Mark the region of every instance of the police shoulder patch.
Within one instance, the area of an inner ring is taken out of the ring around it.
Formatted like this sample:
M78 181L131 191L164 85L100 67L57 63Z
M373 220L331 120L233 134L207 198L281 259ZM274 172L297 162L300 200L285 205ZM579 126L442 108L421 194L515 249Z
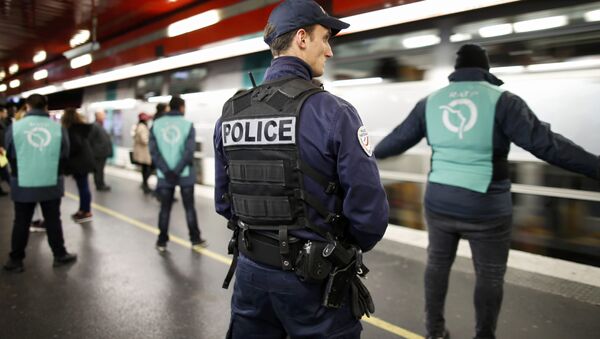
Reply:
M357 131L357 135L359 143L366 154L370 157L372 156L372 148L369 135L365 126L361 126Z

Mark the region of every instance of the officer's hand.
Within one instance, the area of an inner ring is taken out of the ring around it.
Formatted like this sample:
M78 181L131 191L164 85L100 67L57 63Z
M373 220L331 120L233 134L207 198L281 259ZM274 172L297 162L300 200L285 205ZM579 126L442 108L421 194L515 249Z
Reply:
M171 184L177 184L177 183L179 179L179 175L178 175L173 171L167 171L165 174L165 178L168 183Z

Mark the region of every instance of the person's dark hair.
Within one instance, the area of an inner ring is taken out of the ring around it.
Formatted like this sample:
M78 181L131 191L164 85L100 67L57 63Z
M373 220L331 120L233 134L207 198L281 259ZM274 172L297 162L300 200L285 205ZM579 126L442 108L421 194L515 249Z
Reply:
M181 97L177 96L173 96L169 103L169 106L171 110L179 111L181 107L181 106L185 106L185 102Z
M167 108L167 105L164 103L158 103L156 106L156 114L161 114L165 112Z
M47 106L47 100L45 96L38 94L32 94L26 99L26 103L33 109L45 109Z
M62 126L66 128L70 128L72 125L79 124L83 124L85 123L82 117L78 114L76 109L74 108L66 108L61 118L61 122Z
M289 48L297 31L303 29L308 33L311 39L313 38L313 33L315 29L316 25L310 25L310 26L298 28L282 35L274 39L273 40L270 46L271 52L274 57L278 56ZM276 29L271 23L267 23L267 24L264 30L264 38L266 38L274 33Z

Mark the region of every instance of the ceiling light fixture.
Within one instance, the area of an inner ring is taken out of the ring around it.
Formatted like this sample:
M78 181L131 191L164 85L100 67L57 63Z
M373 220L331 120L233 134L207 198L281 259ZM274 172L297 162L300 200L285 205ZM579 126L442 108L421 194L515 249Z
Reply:
M222 19L218 10L210 10L205 12L204 12L176 22L169 25L167 29L167 33L168 37L172 37L180 35L206 27L217 23Z
M46 95L54 93L58 91L58 87L53 85L50 85L33 90L24 92L20 94L21 97L26 98L33 94L34 94Z
M0 81L2 81L6 76L6 72L3 70L1 70L0 73Z
M406 38L402 41L403 46L408 49L418 48L423 47L439 44L441 40L439 36L432 34L426 34L428 35L423 35Z
M7 85L5 84L0 84L0 92L5 92L7 89Z
M10 75L17 73L19 69L19 65L15 63L15 64L10 65L8 70Z
M585 21L589 22L600 21L600 9L596 10L594 10L586 12L584 15L584 17Z
M11 88L15 88L19 87L21 83L20 84L20 80L16 79L13 80L9 82L9 87Z
M72 48L82 44L88 41L91 35L89 30L80 30L70 39L69 43Z
M71 68L74 69L82 67L88 65L92 62L92 58L91 54L84 54L84 55L71 59L70 64Z
M467 33L456 33L450 36L450 41L453 42L459 42L469 40L472 38L472 35Z
M564 15L559 15L561 16L556 16L544 18L522 21L514 23L513 26L515 32L520 33L533 31L549 29L564 26L568 24L568 18Z
M479 35L484 38L486 38L507 35L513 33L513 28L511 24L507 23L505 24L501 24L489 26L486 26L479 29Z
M34 80L39 80L46 79L48 76L48 71L45 69L41 69L43 70L36 71L33 75Z
M39 63L44 61L45 60L46 60L47 55L46 51L42 50L40 51L39 51L34 55L33 60L34 63Z

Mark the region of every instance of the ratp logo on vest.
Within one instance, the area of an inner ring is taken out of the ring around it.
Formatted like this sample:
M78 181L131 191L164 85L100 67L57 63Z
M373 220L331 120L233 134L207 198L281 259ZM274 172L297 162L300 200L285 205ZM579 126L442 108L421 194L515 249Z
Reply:
M49 130L43 127L35 127L30 130L25 132L27 139L28 144L37 149L41 151L49 145L52 140L52 136Z
M178 143L181 139L181 132L177 126L175 125L168 125L168 126L164 128L161 132L163 140L167 143L171 145L174 145Z
M478 114L477 106L470 99L464 98L452 100L449 104L438 107L443 110L442 119L444 125L446 129L453 133L458 133L459 139L463 139L465 133L472 129L476 125ZM467 108L469 115L465 116L466 111L461 110L461 106ZM457 121L459 125L457 125L451 120ZM456 119L451 119L451 116L456 116Z

